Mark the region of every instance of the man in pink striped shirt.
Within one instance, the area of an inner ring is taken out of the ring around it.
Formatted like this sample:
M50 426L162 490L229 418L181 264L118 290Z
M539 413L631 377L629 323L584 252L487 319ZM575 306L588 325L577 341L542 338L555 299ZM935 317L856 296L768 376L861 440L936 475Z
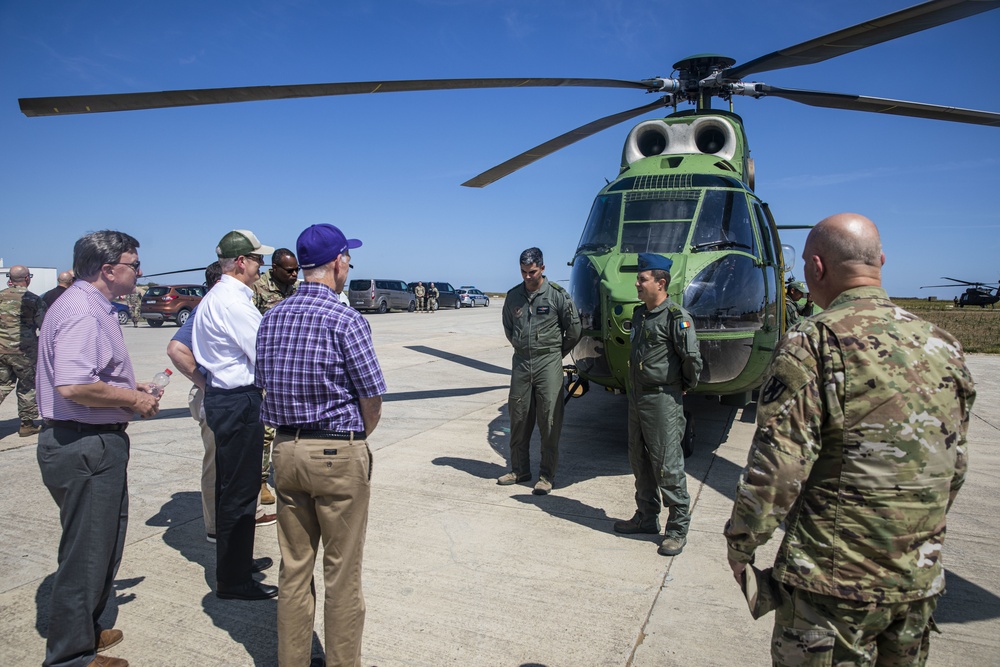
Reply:
M127 468L130 442L125 430L134 412L145 418L157 414L159 399L151 394L147 383L137 383L112 300L131 293L141 272L137 253L138 241L125 233L107 230L84 235L74 246L74 269L78 278L49 309L41 329L36 380L37 403L45 425L39 435L37 455L42 478L60 510L62 532L53 584L45 667L127 667L127 660L96 654L122 641L121 630L99 628L98 622L107 603L122 556L128 516Z

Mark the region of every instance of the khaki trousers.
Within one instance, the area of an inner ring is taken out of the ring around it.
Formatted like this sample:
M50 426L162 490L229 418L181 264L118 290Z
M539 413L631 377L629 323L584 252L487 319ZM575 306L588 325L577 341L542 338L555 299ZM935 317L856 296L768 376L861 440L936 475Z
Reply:
M320 539L323 547L324 597L324 642L327 667L354 667L360 664L365 608L361 582L363 550L366 533L370 493L371 455L365 440L299 439L278 432L274 442L272 458L275 474L278 522L278 539L281 556L277 615L278 631L278 662L280 667L305 667L309 665L316 604L316 594L313 575Z

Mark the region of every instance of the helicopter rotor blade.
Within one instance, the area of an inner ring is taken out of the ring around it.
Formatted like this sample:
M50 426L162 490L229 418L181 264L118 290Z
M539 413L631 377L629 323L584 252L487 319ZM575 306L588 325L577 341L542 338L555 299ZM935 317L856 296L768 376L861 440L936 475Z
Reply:
M832 108L877 113L989 126L1000 127L1000 113L914 102L849 94L784 88L758 83L736 84L733 92L757 97L774 96L817 107Z
M947 284L949 285L940 285L922 286L918 289L933 288L958 288L961 286L952 284Z
M579 127L528 150L462 183L466 187L484 187L538 160L572 144L625 121L673 103L673 95L667 95L652 103L604 117Z
M1000 8L1000 0L932 0L927 2L854 25L760 57L724 71L721 78L725 80L739 80L751 74L817 63L891 40L991 10Z
M179 274L193 272L204 272L206 269L206 267L199 267L195 268L156 273L152 274L143 274L142 278L148 278L169 275Z
M942 277L942 279L946 279L958 283L966 285L973 286L983 284L981 283L973 282L957 279L949 277Z
M480 78L476 79L438 79L312 84L218 88L132 93L32 98L19 98L21 112L29 117L126 111L269 100L377 93L469 89L541 87L594 87L643 89L656 92L663 83L658 79L647 81L631 81L595 78Z

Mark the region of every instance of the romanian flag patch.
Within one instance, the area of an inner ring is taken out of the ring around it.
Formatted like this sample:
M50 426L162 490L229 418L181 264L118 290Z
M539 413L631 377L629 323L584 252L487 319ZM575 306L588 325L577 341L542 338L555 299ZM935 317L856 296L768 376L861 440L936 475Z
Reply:
M682 329L686 329L692 327L691 322L686 320L682 320L680 324L680 328Z

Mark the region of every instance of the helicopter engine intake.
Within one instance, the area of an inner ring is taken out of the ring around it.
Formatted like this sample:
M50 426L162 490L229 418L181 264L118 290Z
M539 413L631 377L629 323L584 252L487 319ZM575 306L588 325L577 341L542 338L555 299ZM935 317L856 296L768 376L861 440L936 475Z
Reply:
M705 154L712 155L731 161L736 154L738 146L735 132L731 124L720 116L699 116L688 122L675 122L668 123L661 119L645 121L635 126L626 139L623 158L624 167L642 159L662 155Z

